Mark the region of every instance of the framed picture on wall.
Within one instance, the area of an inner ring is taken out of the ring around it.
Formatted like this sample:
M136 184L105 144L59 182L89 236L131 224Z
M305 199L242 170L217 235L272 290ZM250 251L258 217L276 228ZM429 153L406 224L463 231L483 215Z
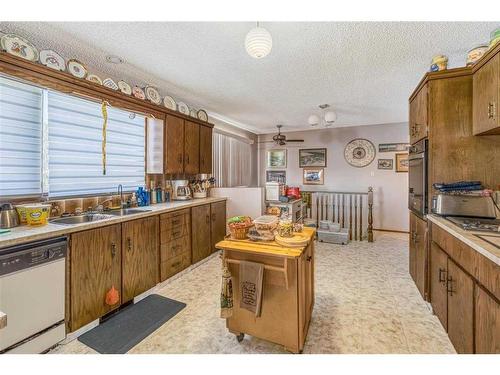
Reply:
M266 182L273 182L286 183L286 171L284 170L267 170L266 173Z
M306 185L323 185L324 183L324 169L322 168L304 168L303 171L303 184Z
M299 149L299 168L318 167L326 168L327 164L327 148L317 148L315 149Z
M398 153L395 155L396 161L396 172L408 172L409 161L408 160L408 154L406 153Z
M409 151L410 144L404 143L389 143L385 144L379 144L378 147L378 151L382 153L383 152L394 152Z
M393 170L393 159L378 159L378 169L385 170Z
M270 168L286 168L287 164L287 150L285 149L272 149L267 151L267 167Z

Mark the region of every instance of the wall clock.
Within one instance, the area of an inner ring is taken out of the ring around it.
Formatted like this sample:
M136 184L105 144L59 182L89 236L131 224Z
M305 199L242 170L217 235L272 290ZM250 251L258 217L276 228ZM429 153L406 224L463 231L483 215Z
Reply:
M375 158L376 150L372 142L368 140L359 138L360 139L354 139L347 144L344 151L344 155L345 159L351 166L358 167L364 167L370 164Z

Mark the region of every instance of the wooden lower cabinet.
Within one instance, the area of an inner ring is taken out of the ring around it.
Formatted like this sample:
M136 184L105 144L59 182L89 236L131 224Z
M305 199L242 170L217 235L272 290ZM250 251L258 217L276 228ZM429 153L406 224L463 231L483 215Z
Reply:
M191 227L192 239L192 264L196 263L210 255L212 253L211 230L211 209L210 204L193 207L191 208L192 228Z
M106 305L106 294L113 287L121 294L121 282L122 278L121 267L121 224L71 234L70 251L70 296L69 331L74 331L119 307L121 303L121 299L114 305Z
M475 295L475 345L476 353L487 354L500 354L500 304L481 287L476 284Z
M299 261L299 320L300 324L299 333L300 340L305 339L308 330L314 303L314 261L315 263L313 247L311 243L304 251Z
M421 295L426 299L427 287L426 289L427 269L427 222L410 212L410 224L409 265L410 274L412 277Z
M171 277L190 266L191 262L191 212L189 208L160 215L160 280L163 281Z
M158 244L158 216L154 216L146 218L130 221L122 224L122 245L123 243L122 258L123 267L122 274L122 303L128 302L138 295L146 291L156 285L159 280L158 261L158 253L159 249Z
M435 314L439 319L445 330L447 330L448 320L448 307L447 284L446 282L447 278L447 272L448 256L436 243L431 243L430 254L430 267L429 271L430 285L430 298L432 307Z
M218 251L215 247L216 243L223 240L226 234L226 204L225 200L220 202L213 203L209 206L211 206L211 252Z

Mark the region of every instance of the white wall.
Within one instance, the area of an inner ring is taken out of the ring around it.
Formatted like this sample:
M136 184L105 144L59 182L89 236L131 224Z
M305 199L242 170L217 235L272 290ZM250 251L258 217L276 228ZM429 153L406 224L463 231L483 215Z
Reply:
M253 219L262 215L264 208L264 189L261 187L248 188L244 187L240 187L236 188L210 188L210 197L227 197L226 206L227 219L234 216L244 215L249 216Z
M285 133L288 139L305 139L304 143L289 143L283 147L276 146L271 143L259 143L259 183L262 187L265 183L267 152L270 148L287 148L287 186L299 186L303 189L308 190L352 191L356 192L367 191L369 186L374 187L374 228L390 230L408 231L409 223L409 216L407 207L408 173L397 173L393 170L377 170L377 158L395 158L394 153L378 153L378 143L404 143L409 142L407 122L398 124L390 124L335 128ZM302 185L302 170L299 166L298 154L300 148L327 148L327 166L324 173L325 185ZM369 166L362 168L356 168L349 165L344 158L344 149L348 142L355 138L364 138L369 140L375 145L377 152L375 159ZM259 136L259 142L271 139L272 134Z

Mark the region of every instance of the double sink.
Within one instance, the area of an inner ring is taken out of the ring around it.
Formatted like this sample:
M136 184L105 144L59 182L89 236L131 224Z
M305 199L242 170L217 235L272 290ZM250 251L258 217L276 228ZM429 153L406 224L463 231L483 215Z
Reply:
M50 220L50 223L58 224L63 225L69 225L100 221L103 220L118 216L124 216L141 213L152 211L147 209L127 208L122 208L124 209L110 210L103 213L88 213L83 215L63 217Z

